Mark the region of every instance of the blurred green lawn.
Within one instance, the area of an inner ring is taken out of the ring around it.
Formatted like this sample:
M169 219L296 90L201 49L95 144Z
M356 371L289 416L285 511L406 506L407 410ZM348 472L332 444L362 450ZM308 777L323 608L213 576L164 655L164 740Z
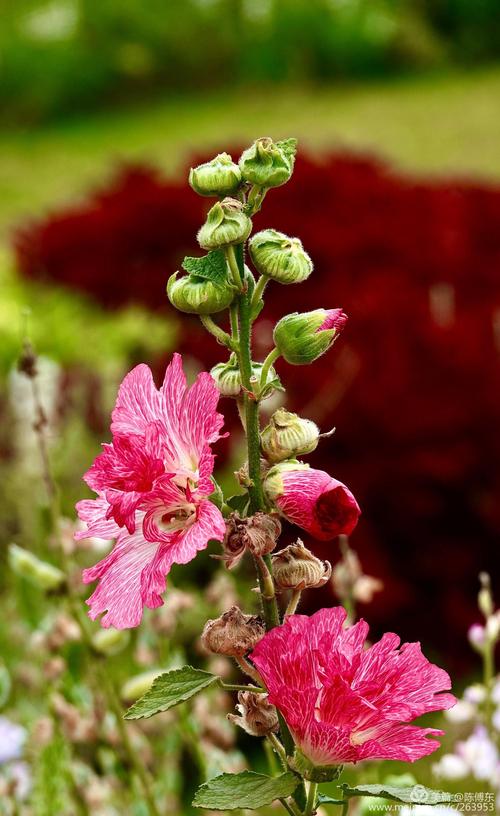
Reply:
M314 88L274 88L180 97L134 109L105 112L32 130L0 131L0 232L26 215L37 215L49 207L75 198L93 185L101 184L118 160L126 159L156 161L166 172L176 172L185 157L196 150L206 151L233 143L246 142L259 135L298 136L303 147L316 151L333 146L372 151L388 159L397 167L420 173L454 174L500 180L500 77L500 67L451 75L431 74L388 81Z

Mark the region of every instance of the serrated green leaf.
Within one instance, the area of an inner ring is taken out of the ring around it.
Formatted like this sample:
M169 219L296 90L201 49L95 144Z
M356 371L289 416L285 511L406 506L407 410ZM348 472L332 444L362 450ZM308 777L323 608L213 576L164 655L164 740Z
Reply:
M193 801L193 806L215 810L228 810L247 809L254 810L270 804L277 799L288 797L293 793L300 781L296 775L290 772L274 777L246 771L238 774L223 774L210 780L199 788Z
M415 805L436 805L451 802L451 795L443 791L436 791L419 784L408 786L381 784L359 785L352 788L346 784L341 786L345 796L349 797L360 796L367 796L380 797L394 801Z
M182 268L188 273L200 278L207 280L220 285L226 283L228 279L226 259L223 250L214 250L201 257L193 257L189 256L185 257L182 263Z
M166 711L182 702L186 701L201 691L217 682L217 677L205 671L188 666L159 675L154 681L150 689L128 709L125 715L125 719L137 719L150 717L157 713Z

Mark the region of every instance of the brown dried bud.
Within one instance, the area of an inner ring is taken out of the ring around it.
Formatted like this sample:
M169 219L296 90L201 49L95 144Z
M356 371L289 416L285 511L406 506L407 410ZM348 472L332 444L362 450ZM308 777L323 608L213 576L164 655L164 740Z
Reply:
M301 540L297 539L296 543L290 545L272 556L274 582L277 588L283 590L289 589L300 591L309 588L318 588L324 586L331 577L332 569L331 564L327 561L323 562L315 556L306 548Z
M38 372L36 367L37 359L36 353L30 343L27 340L24 344L21 355L18 361L18 370L30 378L35 378Z
M257 643L261 640L265 633L265 627L260 617L244 614L237 606L233 606L219 618L207 621L201 636L201 642L207 650L214 653L237 657L242 657L254 648Z
M226 532L223 543L224 553L221 557L229 570L238 564L246 549L254 556L262 556L273 551L276 545L276 541L281 533L281 524L276 514L269 515L258 511L255 515L247 518L240 518L237 513L233 513L226 521Z
M248 487L252 485L252 481L249 476L248 462L245 462L234 474L239 484L244 487ZM260 475L263 480L270 468L270 464L264 458L260 458Z
M241 691L238 694L238 702L237 709L240 715L228 714L227 716L229 720L240 727L250 735L260 737L277 732L279 728L278 717L276 709L273 705L269 703L267 695Z
M370 603L375 593L383 590L383 584L379 579L363 574L361 563L355 551L344 545L342 558L335 566L333 570L332 579L333 587L336 595L342 601L350 599L364 603Z

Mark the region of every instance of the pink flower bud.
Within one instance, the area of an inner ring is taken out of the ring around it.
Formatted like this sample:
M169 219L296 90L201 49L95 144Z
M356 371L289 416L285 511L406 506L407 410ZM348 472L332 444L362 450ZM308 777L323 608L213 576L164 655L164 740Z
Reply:
M269 471L264 482L264 488L268 499L285 518L302 528L319 540L330 540L341 534L349 535L355 527L361 511L354 496L346 486L323 471L310 468L303 463L290 461L277 464Z
M469 641L473 648L480 652L482 651L485 645L486 641L486 634L485 629L482 625L478 624L473 624L468 631L468 637Z

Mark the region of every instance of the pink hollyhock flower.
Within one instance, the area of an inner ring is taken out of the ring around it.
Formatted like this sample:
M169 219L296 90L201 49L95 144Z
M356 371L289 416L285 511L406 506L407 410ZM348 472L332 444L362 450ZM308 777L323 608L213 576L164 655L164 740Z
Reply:
M117 538L110 555L82 574L85 583L100 580L96 590L88 600L91 619L106 611L100 623L105 627L125 628L138 626L144 605L154 608L162 604L161 594L165 589L165 578L174 563L183 564L188 562L213 539L223 540L225 525L221 512L206 498L215 490L211 478L214 460L210 445L220 437L223 416L216 411L219 392L210 374L201 373L192 387L187 388L180 355L175 354L166 371L162 387L158 390L147 365L138 365L123 379L112 416L113 442L106 445L84 478L88 485L98 494L98 498L79 502L77 508L81 520L86 523L86 530L76 534L76 538Z
M355 498L349 489L341 482L333 478L324 471L314 469L303 463L290 461L280 463L272 468L267 475L264 484L267 497L283 515L287 519L305 530L319 540L329 540L341 534L349 535L356 526L361 511Z
M369 649L364 648L369 626L363 621L345 628L346 612L342 607L321 610L311 617L296 615L288 617L285 623L267 633L250 655L269 691L269 701L281 711L302 754L316 766L327 766L369 759L387 759L414 761L436 750L440 745L428 736L441 735L442 731L408 725L409 721L425 713L451 707L457 701L451 693L438 693L451 687L448 673L429 662L423 655L418 643L401 644L396 634L388 633Z

